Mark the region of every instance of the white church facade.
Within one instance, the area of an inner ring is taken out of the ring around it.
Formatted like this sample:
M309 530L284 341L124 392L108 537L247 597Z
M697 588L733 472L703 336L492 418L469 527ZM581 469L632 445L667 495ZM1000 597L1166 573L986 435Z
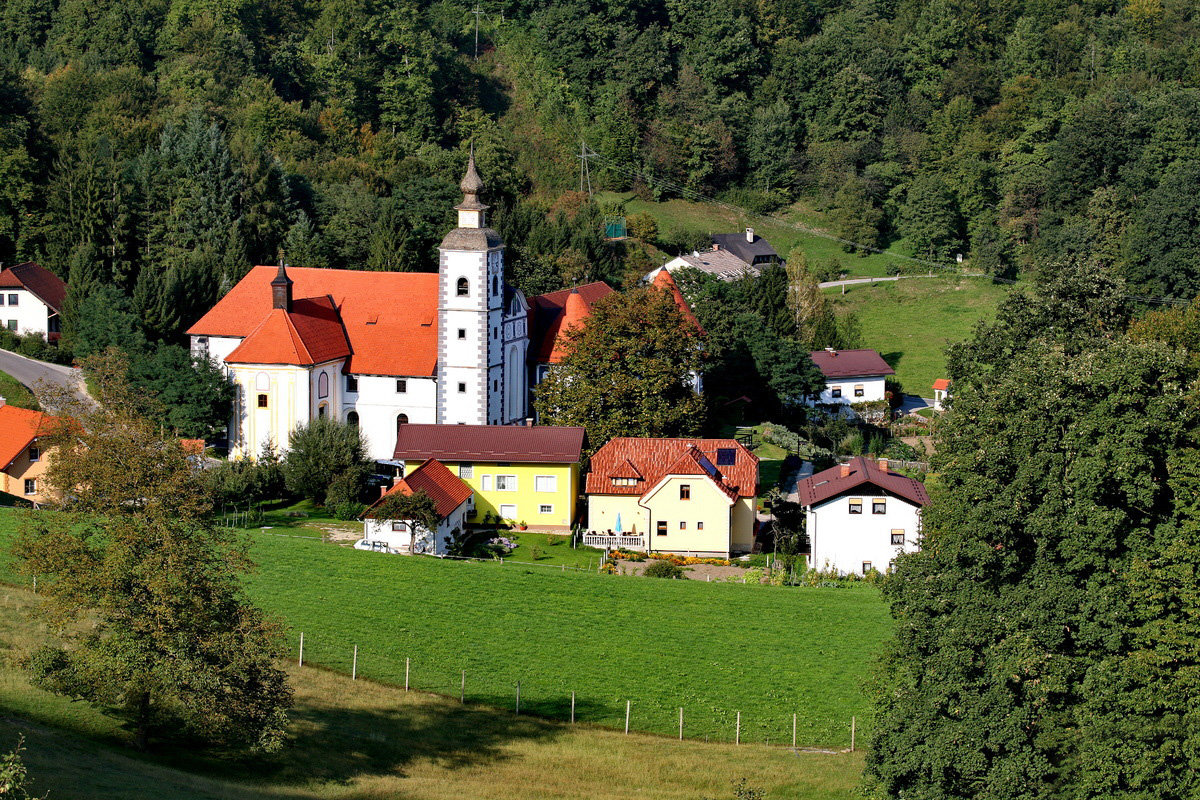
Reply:
M465 197L457 207L459 225L445 236L439 251L439 271L434 274L256 266L189 330L193 354L206 356L226 369L237 390L229 433L230 455L256 457L268 443L285 451L292 431L299 425L321 417L334 417L361 427L371 459L387 462L392 458L398 426L408 423L494 425L517 424L529 418L529 305L521 292L504 283L504 246L496 232L486 227L486 206L478 200L483 187L472 155L461 187Z

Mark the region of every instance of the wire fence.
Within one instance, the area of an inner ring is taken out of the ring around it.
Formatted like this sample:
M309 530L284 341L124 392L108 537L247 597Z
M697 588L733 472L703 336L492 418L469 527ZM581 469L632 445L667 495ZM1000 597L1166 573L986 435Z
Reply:
M681 692L681 701L670 704L648 698L630 698L585 687L572 690L569 678L536 679L527 671L471 669L448 669L413 656L381 652L298 633L291 643L291 659L301 667L316 667L379 684L445 697L464 704L482 705L500 711L572 724L587 724L632 733L652 734L682 740L764 745L828 752L854 750L863 733L862 718L847 714L843 720L833 720L811 709L775 707L763 711L761 704L748 704L748 710L718 708Z

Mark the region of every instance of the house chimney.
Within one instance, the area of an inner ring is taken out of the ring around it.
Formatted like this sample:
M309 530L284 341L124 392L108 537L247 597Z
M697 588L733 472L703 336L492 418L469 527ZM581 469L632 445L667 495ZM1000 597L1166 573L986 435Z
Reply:
M385 495L386 495L387 491L388 491L389 487L385 486L380 486L380 495L381 497Z
M839 477L844 478L849 477L851 472L851 467L849 463L844 463L840 465Z
M287 276L285 264L281 258L279 265L278 273L271 283L273 308L292 312L292 280Z
M718 243L714 242L711 246L711 250L714 251L718 251L720 250L720 246Z
M749 244L754 242L754 228L750 227L745 228L746 240Z
M878 460L878 468L882 471L887 472L889 469L889 459L880 457Z
M6 403L6 398L2 396L0 396L0 407L2 407L7 404Z
M836 357L838 354L837 350L831 347L824 348L828 354L832 357Z

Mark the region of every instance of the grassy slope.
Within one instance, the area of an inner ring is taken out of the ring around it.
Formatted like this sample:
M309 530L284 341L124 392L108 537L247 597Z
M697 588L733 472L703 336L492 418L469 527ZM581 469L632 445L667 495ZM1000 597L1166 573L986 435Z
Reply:
M848 743L848 718L858 716L861 730L869 729L869 709L861 686L891 622L875 588L866 585L836 589L786 588L610 576L499 563L469 563L379 555L307 539L253 534L253 553L261 567L248 581L253 597L291 626L293 651L303 630L306 661L349 673L354 645L359 645L359 675L403 685L406 657L411 659L412 686L458 696L462 669L467 671L467 697L500 708L512 707L515 682L522 684L522 709L565 719L574 690L579 720L622 727L626 700L633 701L633 729L661 733L675 732L678 706L684 706L688 736L733 739L736 712L742 711L743 741L790 738L792 712L797 714L801 744L842 746ZM19 512L0 511L0 545L12 535ZM2 563L0 580L16 580Z
M595 198L600 202L624 202L625 214L648 212L658 221L660 236L671 229L705 234L738 232L752 226L758 235L767 239L784 259L795 246L802 246L810 266L837 261L846 273L853 276L884 276L889 265L900 263L897 259L877 254L862 257L845 251L839 243L757 217L752 217L736 213L719 206L676 199L658 203L639 200L630 193L598 192ZM823 215L797 205L780 213L786 219L818 229L824 228L828 224ZM899 246L892 249L904 250Z
M844 297L839 288L825 291L839 308L856 312L862 324L865 346L878 350L893 367L906 392L932 398L931 385L936 378L945 377L945 347L950 343L968 338L978 320L992 315L999 302L1011 291L1011 287L994 284L984 278L967 278L927 279L917 278L877 284L848 286Z
M130 800L223 798L229 800L257 798L424 798L428 800L471 798L663 798L732 797L731 782L741 776L772 799L825 800L854 797L862 754L794 754L778 746L707 744L552 723L362 681L319 670L288 668L296 694L289 745L279 756L236 763L206 759L184 751L163 751L143 757L129 749L127 733L92 708L33 689L15 663L45 635L29 613L36 598L27 592L0 587L0 709L0 752L11 748L19 735L25 736L25 758L38 793L49 792L52 799L95 798Z
M22 408L37 410L39 406L34 396L30 390L7 373L0 372L0 396L5 398L6 403Z

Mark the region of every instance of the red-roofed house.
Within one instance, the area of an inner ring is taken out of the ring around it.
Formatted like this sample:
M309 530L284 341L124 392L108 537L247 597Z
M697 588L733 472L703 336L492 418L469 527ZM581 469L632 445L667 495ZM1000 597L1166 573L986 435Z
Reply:
M585 544L601 547L621 547L645 551L727 557L734 552L750 552L754 543L758 458L734 439L639 438L621 437L609 441L593 455L586 483L589 507Z
M886 377L895 373L877 351L869 349L837 350L828 348L810 353L813 363L825 374L826 387L814 402L818 404L835 405L848 405L865 402L886 400Z
M842 464L800 480L797 485L797 494L806 514L806 528L810 543L810 565L818 570L863 575L872 570L887 571L898 554L915 550L919 547L921 510L929 501L923 483L891 471L885 458L877 461L859 456L847 464Z
M56 340L60 332L60 315L67 286L57 275L32 261L7 267L0 267L0 324L17 333L40 333L50 341Z
M39 437L48 433L47 426L51 418L42 412L29 410L5 404L0 397L0 474L0 491L40 504L48 499L43 481L48 458L39 445Z
M523 421L528 415L527 349L529 308L522 294L503 283L503 244L496 232L484 226L486 206L477 199L482 186L472 155L461 187L465 197L457 207L459 224L441 242L438 274L256 266L189 330L193 352L224 366L239 390L229 432L231 455L255 457L269 441L285 449L294 428L319 417L333 417L361 426L372 459L390 460L399 427L407 422L500 425Z
M933 408L938 411L944 410L945 404L949 399L951 393L950 389L951 385L949 380L944 378L940 378L935 380L932 386L934 397Z
M392 486L364 513L364 537L357 548L400 553L444 555L456 529L463 530L466 518L473 510L474 491L444 465L435 459L427 459L403 478L397 478ZM418 492L424 492L434 501L438 522L436 530L431 531L417 521L410 519L381 519L377 513L386 499L394 495L410 496Z

